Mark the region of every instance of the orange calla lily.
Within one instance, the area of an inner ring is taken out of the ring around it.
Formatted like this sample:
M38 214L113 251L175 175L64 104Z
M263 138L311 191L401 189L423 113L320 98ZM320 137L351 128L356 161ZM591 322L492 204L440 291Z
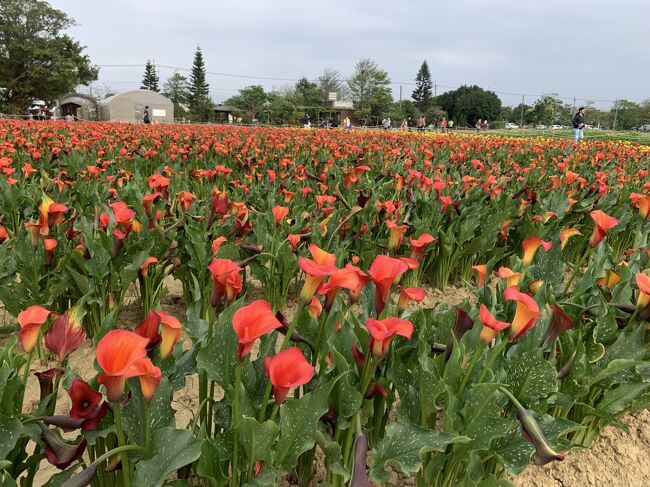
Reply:
M639 294L637 300L637 308L642 309L647 308L650 304L650 278L647 274L643 273L639 273L636 277L636 282L639 289Z
M370 267L368 273L374 282L376 287L375 300L375 308L378 315L382 312L388 300L392 286L400 276L408 270L407 264L400 259L396 259L383 255L378 255L374 260Z
M239 344L238 353L239 359L243 360L252 348L255 341L262 336L282 326L282 325L273 312L271 305L267 301L261 300L257 300L249 304L238 309L234 314L232 320L232 325L238 337Z
M514 286L518 285L519 281L522 276L522 273L512 271L512 269L505 267L500 267L498 270L498 276L502 279L506 279L507 287Z
M524 250L524 255L522 261L523 265L526 266L530 265L532 262L536 253L541 245L546 253L552 246L552 242L548 241L542 241L538 236L534 236L527 239L522 242L522 247Z
M105 386L109 401L114 402L120 400L124 392L125 384L127 379L141 374L140 370L135 367L136 362L146 359L146 350L148 339L126 330L111 330L97 343L96 354L97 362L104 373L98 376L98 382Z
M19 313L17 320L21 328L19 335L19 339L21 343L23 350L28 353L32 351L37 342L40 330L42 326L47 320L51 313L50 311L40 306L34 305Z
M520 292L516 286L510 286L504 292L504 298L507 300L516 301L517 305L514 317L510 328L509 339L514 340L521 337L531 328L535 325L537 320L542 315L539 311L539 307L533 298L527 294Z
M510 323L499 321L494 317L486 306L482 304L479 311L479 317L483 327L480 334L480 338L486 345L492 342L498 332L506 328L510 327Z
M162 359L167 358L172 352L175 345L178 341L180 337L180 334L183 328L181 322L173 316L159 310L155 312L160 317L161 339L160 353Z
M299 268L306 274L305 282L301 292L300 297L303 302L309 302L314 295L318 288L325 278L338 270L336 266L336 255L327 252L313 244L309 246L309 251L312 256L313 260L300 256L298 259Z
M567 244L569 239L574 236L578 235L582 235L582 233L578 230L574 228L565 228L567 229L562 229L560 232L560 236L561 248L564 249Z
M593 247L597 246L605 237L607 231L617 225L619 220L606 214L600 210L596 210L589 213L595 223L594 229L591 237L590 238L589 245Z

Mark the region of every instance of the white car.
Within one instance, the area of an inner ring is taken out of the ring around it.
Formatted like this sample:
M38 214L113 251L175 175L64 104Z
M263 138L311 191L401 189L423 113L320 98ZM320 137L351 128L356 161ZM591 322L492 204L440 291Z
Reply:
M516 124L512 123L506 123L505 125L505 129L517 129L520 127Z
M547 128L547 126L542 124L536 127L536 129L541 130L546 130Z
M551 124L550 129L555 130L561 130L563 127L560 125L552 125Z

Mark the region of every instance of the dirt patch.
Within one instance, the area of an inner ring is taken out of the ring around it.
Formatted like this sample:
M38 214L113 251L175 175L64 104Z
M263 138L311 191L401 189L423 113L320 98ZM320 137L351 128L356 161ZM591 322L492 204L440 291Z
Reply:
M650 455L650 410L644 410L625 418L621 421L628 426L628 432L611 426L603 430L590 449L569 453L564 462L555 462L542 467L530 466L514 480L517 487L570 487L574 486L587 487L613 486L618 487L646 487L650 485L650 466L648 462Z

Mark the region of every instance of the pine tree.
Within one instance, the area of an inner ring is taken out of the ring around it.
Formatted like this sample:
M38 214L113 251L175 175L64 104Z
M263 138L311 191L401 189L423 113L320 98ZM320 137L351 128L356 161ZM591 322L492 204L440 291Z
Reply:
M145 72L143 77L141 89L154 91L159 93L159 85L158 87L159 78L156 72L155 64L151 60L147 60L145 67Z
M432 100L432 83L431 76L427 62L424 60L416 76L416 87L411 95L415 103L415 104L422 113L426 112L430 107Z
M209 94L209 85L206 80L205 66L201 49L197 46L194 56L193 64L190 76L189 93L189 99L190 109L195 118L200 121L207 121L212 104Z

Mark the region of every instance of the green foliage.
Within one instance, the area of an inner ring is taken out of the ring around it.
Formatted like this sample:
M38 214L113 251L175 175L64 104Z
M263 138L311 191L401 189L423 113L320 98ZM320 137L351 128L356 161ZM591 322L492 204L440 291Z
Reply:
M143 77L142 84L140 88L141 89L159 92L159 78L155 66L151 60L147 60L145 67L145 71Z
M390 85L390 79L387 72L380 69L375 61L368 59L361 59L355 66L355 70L351 78L348 83L356 111L355 116L360 119L367 118L379 119L387 112L392 102L392 97Z
M87 84L97 79L98 69L92 65L88 56L83 53L85 47L63 32L74 25L74 21L63 12L50 6L45 0L3 0L0 4L0 101L0 111L12 113L23 113L34 99L41 99L51 103L61 96L71 91L79 84Z
M199 121L208 121L211 116L211 112L213 104L209 94L209 85L206 79L206 71L201 48L197 46L194 56L189 85L188 94L188 100L190 107L190 112L194 120Z
M432 101L432 84L431 75L426 59L422 64L418 72L415 80L416 82L416 87L412 93L412 97L417 107L421 113L426 113L430 106Z
M446 111L451 119L458 120L458 125L461 126L461 119L472 127L479 120L496 120L499 116L501 108L501 101L497 95L491 91L485 90L475 85L471 86L464 85L455 90L446 92L440 95L436 99L436 103Z

